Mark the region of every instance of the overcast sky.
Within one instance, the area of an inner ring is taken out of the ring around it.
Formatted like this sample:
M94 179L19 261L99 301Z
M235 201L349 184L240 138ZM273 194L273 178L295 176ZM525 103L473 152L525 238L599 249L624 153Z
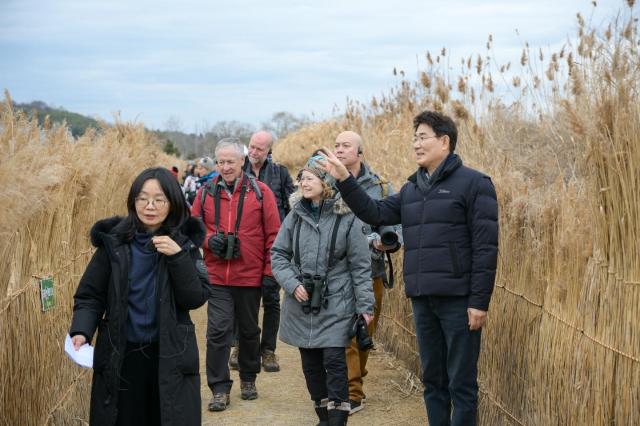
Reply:
M117 110L124 119L139 121L152 128L163 128L170 116L178 117L183 131L192 131L221 120L239 120L257 125L278 111L312 115L317 119L330 117L335 106L343 107L347 98L366 100L389 90L397 81L392 68L404 69L410 77L423 65L426 50L436 51L446 46L454 59L483 50L489 33L493 34L496 54L500 62L517 61L524 40L537 47L557 46L576 32L576 11L591 17L591 1L575 0L498 1L464 0L460 1L404 0L249 1L69 0L0 0L0 87L8 89L16 102L39 100L70 110L111 120ZM595 23L613 15L626 1L598 1Z

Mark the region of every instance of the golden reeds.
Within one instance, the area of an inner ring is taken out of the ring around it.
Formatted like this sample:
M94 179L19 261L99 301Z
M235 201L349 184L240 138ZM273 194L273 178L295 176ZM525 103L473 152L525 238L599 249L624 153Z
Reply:
M156 165L171 165L172 161L152 143L149 135L142 127L118 123L112 127L90 132L74 141L64 126L42 129L20 112L12 109L8 93L0 108L0 199L4 200L0 206L0 365L0 425L25 425L38 424L73 425L88 421L88 403L90 391L90 374L67 359L63 349L63 341L70 323L72 296L92 252L88 236L89 227L99 218L126 212L125 198L132 179L145 167ZM57 305L49 311L42 313L37 278L46 275L53 276Z
M495 61L468 57L460 75L453 76L439 68L439 56L427 55L427 69L420 72L420 82L406 82L378 101L374 110L350 102L347 113L330 123L317 124L287 137L274 151L275 158L293 168L300 166L312 147L331 145L339 129L353 129L364 137L366 160L399 188L415 167L411 154L412 118L422 108L442 109L459 120L459 150L466 163L491 175L498 191L501 219L498 275L487 326L483 333L483 349L480 361L480 420L485 425L515 424L624 425L640 424L640 160L640 54L636 19L631 6L602 31L591 28L579 14L577 46L566 45L559 51L532 55L526 43L520 59L522 73L512 75L503 88L491 77ZM378 338L418 374L420 369L410 306L398 273L396 288L386 293ZM450 92L447 81L457 81L457 93ZM506 92L516 97L507 103L502 99ZM396 257L396 270L401 271L401 259Z

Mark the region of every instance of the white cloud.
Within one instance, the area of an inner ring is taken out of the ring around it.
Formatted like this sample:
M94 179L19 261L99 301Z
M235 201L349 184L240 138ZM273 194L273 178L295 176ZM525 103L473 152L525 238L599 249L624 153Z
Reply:
M156 128L172 115L178 116L187 128L204 120L235 119L258 123L279 110L329 116L335 104L342 105L347 97L365 100L388 89L397 81L390 73L394 67L405 70L408 76L415 75L427 50L438 51L445 45L451 56L451 66L457 69L460 57L483 52L488 33L493 34L495 53L501 61L517 62L522 43L527 39L535 46L557 45L575 31L575 11L590 12L590 2L581 0L520 2L466 0L451 2L408 0L388 1L337 1L316 2L299 0L264 2L242 0L234 2L134 0L57 0L53 3L33 0L4 0L0 8L0 69L3 83L19 101L39 99L84 113L96 113L109 118L112 111L121 110L125 118L137 117ZM597 20L625 2L613 1L599 2Z

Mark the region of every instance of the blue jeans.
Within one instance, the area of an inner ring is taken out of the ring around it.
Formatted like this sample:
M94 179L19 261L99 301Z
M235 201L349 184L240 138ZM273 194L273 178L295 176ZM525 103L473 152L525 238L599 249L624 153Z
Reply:
M481 331L469 331L467 310L468 304L468 296L422 296L411 299L416 332L422 368L422 381L424 385L424 399L430 426L474 426L477 421L477 364L479 356ZM453 414L451 411L453 402Z

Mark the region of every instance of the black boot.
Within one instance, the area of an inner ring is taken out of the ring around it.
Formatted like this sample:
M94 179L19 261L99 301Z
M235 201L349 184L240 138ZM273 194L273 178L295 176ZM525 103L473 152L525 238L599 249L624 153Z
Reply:
M347 424L349 414L350 410L350 404L347 402L343 402L338 405L331 401L328 404L328 426L343 426Z
M327 408L328 399L322 399L322 400L314 402L314 408L319 419L317 426L328 426L329 424Z

